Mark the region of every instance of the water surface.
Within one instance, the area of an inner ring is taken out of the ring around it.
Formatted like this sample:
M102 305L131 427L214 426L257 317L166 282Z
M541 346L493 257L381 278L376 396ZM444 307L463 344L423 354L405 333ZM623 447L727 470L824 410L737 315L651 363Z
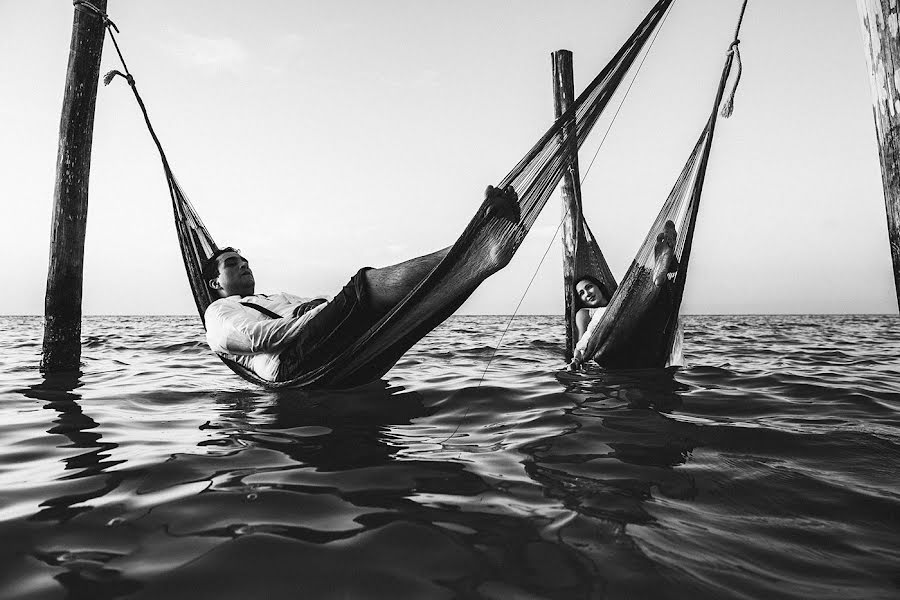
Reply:
M560 317L517 317L494 354L507 317L454 317L413 348L380 383L347 391L262 391L234 377L207 349L196 317L95 317L85 319L82 373L44 378L38 372L42 320L34 317L0 317L0 598L692 598L900 598L900 318L893 316L695 316L686 318L685 351L689 366L679 371L561 374L563 333Z

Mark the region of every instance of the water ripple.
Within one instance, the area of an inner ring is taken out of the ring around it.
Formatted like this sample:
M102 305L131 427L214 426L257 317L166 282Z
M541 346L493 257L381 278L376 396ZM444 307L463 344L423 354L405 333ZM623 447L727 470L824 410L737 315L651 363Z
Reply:
M414 347L381 382L346 391L259 390L236 378L209 353L195 317L89 317L85 321L81 372L44 378L39 372L41 320L29 317L2 317L0 508L3 565L0 597L137 598L195 598L201 588L210 598L309 597L635 598L896 598L899 592L900 448L900 319L894 316L687 316L684 369L571 374L561 370L564 334L559 317L454 317Z

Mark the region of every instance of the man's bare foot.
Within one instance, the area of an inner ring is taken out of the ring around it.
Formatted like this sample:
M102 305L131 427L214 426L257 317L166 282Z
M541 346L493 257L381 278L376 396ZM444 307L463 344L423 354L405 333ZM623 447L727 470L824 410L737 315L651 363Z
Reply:
M485 277L496 272L508 264L515 252L517 236L521 234L520 227L513 227L512 231L501 221L506 220L514 226L520 223L521 214L518 202L518 196L513 187L499 188L488 186L485 194L485 198L471 225L478 238L477 245L483 257L478 266L480 275Z
M493 187L489 185L485 192L485 200L483 206L485 219L495 216L506 219L514 223L518 223L521 218L521 214L518 200L518 196L512 185L508 185L505 189Z
M665 234L661 232L658 236L658 240L654 248L654 256L655 262L653 268L653 273L652 277L655 285L660 286L667 278L668 274L676 272L678 268L678 262L674 255L674 251L665 238Z

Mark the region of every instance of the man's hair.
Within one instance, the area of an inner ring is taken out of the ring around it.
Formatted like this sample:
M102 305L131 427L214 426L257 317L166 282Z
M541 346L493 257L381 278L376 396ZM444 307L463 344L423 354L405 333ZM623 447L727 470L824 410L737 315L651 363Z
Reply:
M219 273L217 258L226 252L239 252L234 248L229 246L216 250L204 263L202 269L202 276L205 283L217 277Z
M593 284L603 295L605 300L609 303L612 295L605 284L604 284L596 278L590 275L583 275L574 278L576 286L579 281L587 281ZM580 303L581 301L576 292L576 298Z

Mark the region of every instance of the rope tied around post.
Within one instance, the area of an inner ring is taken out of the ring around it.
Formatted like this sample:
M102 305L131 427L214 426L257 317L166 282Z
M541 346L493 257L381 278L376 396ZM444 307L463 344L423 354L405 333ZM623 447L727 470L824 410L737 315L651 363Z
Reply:
M81 10L89 14L94 14L100 17L106 27L110 27L118 33L119 29L115 24L108 16L108 14L99 9L97 6L86 0L73 0L73 4L76 10Z
M103 78L104 85L108 86L116 76L120 76L126 80L129 85L142 113L149 132L159 152L167 178L171 180L173 176L165 153L152 125L145 105L139 93L134 79L129 70L113 30L119 34L119 30L106 14L87 0L73 0L76 9L92 12L102 18L122 66L122 71L114 69L107 72Z

